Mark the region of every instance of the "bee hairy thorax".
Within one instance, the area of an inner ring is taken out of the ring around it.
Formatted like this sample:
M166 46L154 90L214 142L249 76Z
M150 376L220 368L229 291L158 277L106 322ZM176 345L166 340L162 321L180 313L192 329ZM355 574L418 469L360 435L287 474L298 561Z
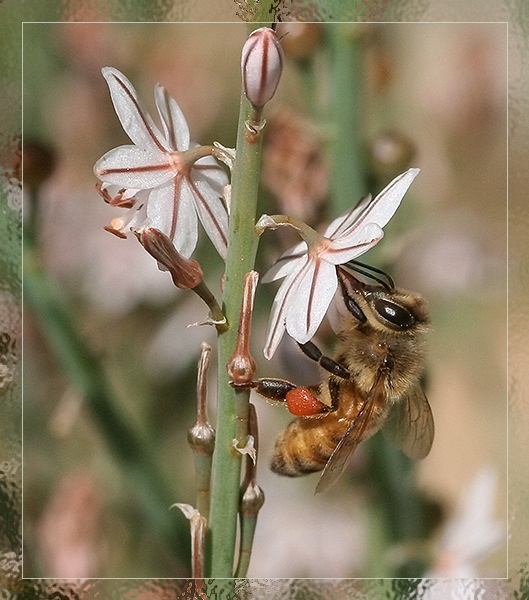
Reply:
M416 375L415 364L420 371L417 354L423 352L422 344L415 340L395 338L379 332L366 334L365 330L359 328L348 333L347 340L341 342L336 358L337 362L344 365L362 392L367 393L372 387L378 372L381 368L385 373L385 383L386 393L391 401L403 395L408 384Z

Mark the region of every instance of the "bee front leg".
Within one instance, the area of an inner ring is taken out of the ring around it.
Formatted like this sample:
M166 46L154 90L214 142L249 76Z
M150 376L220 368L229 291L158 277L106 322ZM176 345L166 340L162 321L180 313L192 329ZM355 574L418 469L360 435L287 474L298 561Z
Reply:
M285 380L274 378L262 378L251 382L250 385L257 393L267 399L278 402L286 402L287 396L288 393L297 388L297 386Z
M350 372L342 365L333 359L323 354L315 344L309 341L309 342L302 344L298 343L298 345L304 354L319 364L324 369L334 375L342 379L350 379Z
M291 413L297 416L312 416L328 412L331 408L324 404L314 395L310 389L303 387L299 387L285 380L272 378L263 378L252 382L248 385L260 395L265 398L275 402L284 402Z

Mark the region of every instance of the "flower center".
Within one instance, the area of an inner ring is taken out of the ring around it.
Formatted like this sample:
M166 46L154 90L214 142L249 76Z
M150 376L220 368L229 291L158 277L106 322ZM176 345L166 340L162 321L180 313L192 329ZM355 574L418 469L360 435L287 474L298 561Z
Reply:
M328 238L323 236L319 236L318 239L313 239L312 243L310 243L308 249L308 253L311 258L318 258L322 254L326 252L330 246L332 242L332 240Z
M167 154L168 156L171 168L177 173L181 173L187 169L188 170L190 165L185 159L184 153L179 151L175 151Z

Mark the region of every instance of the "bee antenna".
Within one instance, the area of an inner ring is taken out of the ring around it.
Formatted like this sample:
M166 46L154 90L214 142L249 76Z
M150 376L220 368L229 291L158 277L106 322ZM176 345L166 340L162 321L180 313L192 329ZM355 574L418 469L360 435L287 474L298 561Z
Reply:
M380 269L356 260L352 260L345 264L354 271L377 282L385 288L390 293L395 287L394 282L390 275ZM386 279L384 280L379 277L375 273L383 276Z

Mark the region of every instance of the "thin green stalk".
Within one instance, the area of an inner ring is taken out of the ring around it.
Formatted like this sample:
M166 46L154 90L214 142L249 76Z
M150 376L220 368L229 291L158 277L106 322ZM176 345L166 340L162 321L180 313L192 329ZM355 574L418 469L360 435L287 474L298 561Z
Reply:
M211 474L212 458L215 440L215 433L208 421L207 412L207 376L212 348L204 342L201 347L201 352L198 364L197 387L197 420L194 426L188 431L188 442L193 451L195 464L195 484L197 495L197 509L201 516L207 519L209 518Z
M330 73L331 99L330 112L332 116L330 148L331 181L332 187L331 202L334 217L352 207L366 192L365 185L365 157L362 122L363 70L363 41L360 29L362 24L343 24L333 23L325 26L330 49L328 66Z
M247 454L246 461L246 469L245 480L241 488L240 517L240 532L239 559L235 576L238 578L246 578L251 556L258 514L264 503L265 499L264 493L258 485L256 480L259 443L259 436L257 418L257 414L254 405L250 404L249 419L248 423L249 427L249 432L254 438L255 458Z
M232 578L236 537L241 463L242 455L233 449L233 441L248 415L249 391L232 389L226 367L236 345L245 274L254 268L258 237L254 229L259 179L261 148L260 139L252 144L247 137L246 121L250 119L252 112L250 104L243 95L241 102L237 143L237 154L232 183L230 225L228 252L226 264L224 303L223 307L229 326L229 330L219 336L219 356L218 415L216 427L216 442L214 451L210 521L210 576L217 578Z
M241 533L241 545L239 563L237 566L235 577L239 579L242 578L246 578L251 556L253 543L257 521L258 514L252 514L250 515L245 515L240 519Z

